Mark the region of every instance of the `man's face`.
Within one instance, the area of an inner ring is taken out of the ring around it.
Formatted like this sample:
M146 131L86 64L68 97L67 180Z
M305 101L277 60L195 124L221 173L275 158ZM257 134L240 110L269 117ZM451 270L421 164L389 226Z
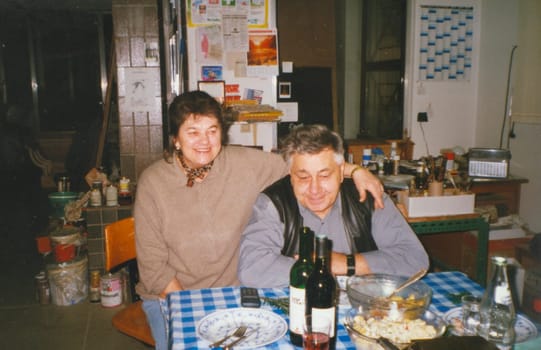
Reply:
M331 209L338 195L341 184L343 180L343 170L344 164L337 164L334 152L330 149L326 149L317 154L296 154L291 157L291 165L290 169L291 181L294 192L297 199L303 206L310 210L320 218L323 219Z

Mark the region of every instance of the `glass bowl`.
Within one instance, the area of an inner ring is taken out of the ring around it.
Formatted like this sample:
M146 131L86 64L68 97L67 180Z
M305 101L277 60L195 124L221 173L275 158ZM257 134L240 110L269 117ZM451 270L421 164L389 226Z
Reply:
M432 290L425 282L418 281L405 288L391 298L388 298L395 288L405 281L408 277L384 274L367 274L369 275L353 276L348 279L346 287L346 292L352 308L362 308L361 311L367 311L376 316L390 316L397 318L415 319L420 317L427 309L432 297Z

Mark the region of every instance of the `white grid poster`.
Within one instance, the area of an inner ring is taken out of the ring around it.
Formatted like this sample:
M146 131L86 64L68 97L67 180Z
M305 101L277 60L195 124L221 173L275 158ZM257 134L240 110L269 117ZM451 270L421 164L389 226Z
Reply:
M472 67L473 35L473 7L453 7L431 6L421 6L420 19L419 80L446 81L452 80L463 81L469 81Z

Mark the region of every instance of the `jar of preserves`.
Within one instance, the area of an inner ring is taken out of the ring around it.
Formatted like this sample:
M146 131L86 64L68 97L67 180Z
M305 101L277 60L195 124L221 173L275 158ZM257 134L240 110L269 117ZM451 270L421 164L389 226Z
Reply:
M130 187L130 179L124 176L120 179L119 183L118 198L118 203L121 205L128 205L132 204L132 195Z

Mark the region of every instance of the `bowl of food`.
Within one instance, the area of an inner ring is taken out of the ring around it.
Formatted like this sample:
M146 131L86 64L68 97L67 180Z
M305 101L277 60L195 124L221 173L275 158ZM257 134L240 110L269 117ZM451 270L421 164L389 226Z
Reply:
M375 316L391 316L395 318L417 319L426 311L431 300L432 296L432 290L425 282L418 281L410 285L391 296L395 289L408 279L407 277L394 275L382 274L367 274L369 275L352 276L347 280L346 290L350 303L353 308L357 308L362 307L362 310L370 312Z
M428 310L424 311L420 317L415 319L398 319L388 316L374 315L368 310L364 310L361 308L351 308L346 314L344 322L349 335L357 349L371 350L392 349L393 347L401 349L405 348L416 340L423 340L436 338L441 336L445 333L446 327L445 321L440 317Z

